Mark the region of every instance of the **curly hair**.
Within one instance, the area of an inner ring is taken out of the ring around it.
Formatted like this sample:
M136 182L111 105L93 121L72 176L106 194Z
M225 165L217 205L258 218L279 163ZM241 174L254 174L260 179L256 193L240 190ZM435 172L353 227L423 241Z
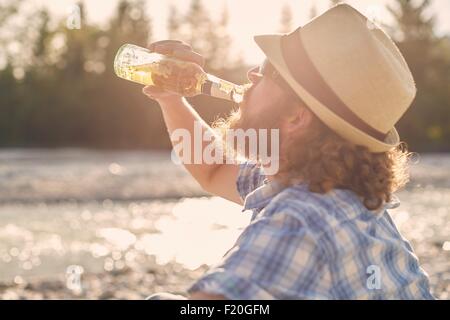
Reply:
M306 132L291 133L281 140L279 170L275 177L279 182L287 186L299 183L307 183L310 191L318 193L325 193L333 189L350 189L359 196L367 209L371 210L377 210L386 202L391 201L392 194L405 186L409 179L409 160L411 155L408 151L405 142L388 152L376 153L370 152L367 147L356 145L342 138L328 127L316 116L312 113L312 121ZM263 113L257 119L253 119L246 112L246 108L231 113L227 119L217 119L212 127L217 130L224 136L224 131L229 128L274 128L279 127L282 121L291 115L297 112L299 107L308 108L302 100L298 99L294 101L287 94L272 106L266 107L268 111L276 109L276 113L269 112Z
M389 202L393 193L403 187L409 180L408 160L410 155L404 143L389 151L381 153L371 153L367 147L356 145L344 139L330 129L314 116L309 131L299 136L290 137L284 148L283 160L280 164L280 170L276 177L284 184L294 184L299 181L306 182L309 186L310 191L318 193L325 193L333 189L348 189L360 196L365 207L371 210L379 209L385 202Z

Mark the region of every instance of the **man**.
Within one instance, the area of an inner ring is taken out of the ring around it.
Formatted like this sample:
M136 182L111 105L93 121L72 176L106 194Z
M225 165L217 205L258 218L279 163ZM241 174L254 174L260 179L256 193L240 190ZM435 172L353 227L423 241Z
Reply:
M401 236L386 210L395 206L393 193L407 182L408 153L400 141L394 126L413 101L416 91L410 71L400 52L386 34L349 5L340 4L290 34L256 36L255 40L268 58L263 65L247 72L252 85L237 113L221 123L221 128L280 128L280 171L268 177L260 164L250 161L239 164L185 164L187 169L205 190L240 204L253 212L252 221L222 260L189 288L190 299L433 299L427 277L408 242ZM160 103L169 133L180 127L193 131L194 121L203 121L183 97L147 86L143 92ZM203 58L182 42L169 40L153 43L150 50L173 55L203 65ZM168 299L181 297L155 294L151 299ZM204 131L213 130L202 122Z

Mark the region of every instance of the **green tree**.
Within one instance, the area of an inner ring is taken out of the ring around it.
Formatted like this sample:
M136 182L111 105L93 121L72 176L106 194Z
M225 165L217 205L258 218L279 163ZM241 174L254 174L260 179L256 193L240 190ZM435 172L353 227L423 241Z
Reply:
M45 59L48 54L47 50L49 47L49 42L54 34L49 29L50 16L48 11L42 8L37 14L39 20L37 28L37 33L38 35L32 49L32 55L33 59L32 64L40 66L46 63Z
M167 27L168 25L168 33L169 39L178 39L180 38L179 34L179 30L182 22L181 23L182 16L181 18L177 8L172 3L169 8L169 13Z
M83 28L82 30L68 30L62 20L56 30L49 30L50 15L45 8L39 11L32 26L35 30L38 30L37 37L30 39L31 49L30 63L25 66L25 75L22 86L24 92L22 96L23 102L21 108L24 112L24 117L20 125L24 128L23 139L29 144L36 146L59 146L65 143L73 144L80 134L79 125L80 110L79 105L83 103L84 94L83 89L88 82L84 70L86 58L88 53L85 35L89 34L91 28L85 23L85 15L82 3L79 3ZM56 59L56 65L50 55L54 53L52 43L57 34L64 41L64 46ZM32 95L25 93L33 91Z
M284 33L288 33L292 31L292 11L291 6L286 3L285 3L281 9L280 28L279 32Z
M226 68L232 63L234 63L230 61L230 49L232 42L227 30L229 18L229 14L228 10L226 6L224 6L221 16L220 20L216 26L213 26L213 22L210 22L212 26L209 30L207 35L207 39L209 42L209 57L208 66L213 70L220 74L224 68Z
M162 119L159 110L155 107L156 103L152 102L141 93L141 86L119 79L114 73L113 64L116 53L123 44L130 43L146 47L152 38L151 18L146 15L145 2L141 0L135 1L128 1L122 0L119 4L116 12L110 21L109 27L100 38L100 42L106 44L102 50L103 52L102 60L105 65L105 72L100 75L99 82L103 84L91 93L91 103L96 112L89 119L89 139L93 144L115 148L127 148L132 147L137 148L169 146L169 142L161 138L164 131Z
M15 146L20 144L22 135L20 126L18 126L20 119L20 112L17 108L22 103L19 99L19 90L17 81L13 73L13 66L8 62L5 67L0 72L0 145L5 146Z
M206 36L210 31L212 24L208 13L204 7L201 0L192 0L188 11L183 20L183 31L184 31L181 35L185 41L189 43L195 50L204 54L209 53L209 44L206 38Z
M418 93L411 107L400 122L398 128L409 145L413 148L432 151L445 149L449 150L450 126L450 97L448 86L450 79L450 52L448 38L437 37L434 32L435 22L435 16L427 14L431 2L427 0L416 2L405 0L397 0L394 7L389 5L388 9L396 21L395 28L391 33L409 65L417 86Z
M315 17L318 15L317 6L314 4L313 3L310 9L309 16L310 19L316 18Z
M48 67L45 74L38 69L43 68L46 62L46 52L50 36L48 31L49 15L46 9L42 9L25 19L27 25L19 24L8 24L8 20L14 20L13 16L23 8L18 5L24 2L20 2L13 5L8 3L6 10L11 16L1 18L4 29L15 35L15 39L7 37L0 41L6 61L6 67L0 73L0 108L2 116L0 123L0 143L4 145L23 145L28 134L33 129L29 127L32 111L32 107L38 105L41 97L49 95L49 90L44 90L44 86L50 82L43 76L49 76ZM10 43L17 45L15 52L9 52L8 47ZM30 30L37 30L36 35L31 35ZM30 92L35 94L31 97Z
M10 44L13 39L15 31L17 30L17 26L14 26L13 22L14 18L17 14L23 2L22 0L18 1L7 0L0 3L0 57L0 61L4 60L4 66L0 65L0 69L7 66L7 63L11 57L10 53L8 49L8 45Z
M286 3L282 6L281 12L280 23L280 27L279 31L282 33L288 33L292 31L292 24L293 20L292 11L291 7Z
M145 13L145 4L142 0L134 1L120 0L117 11L115 15L110 21L109 28L105 33L107 41L107 45L105 49L105 56L104 60L107 65L111 66L114 60L115 55L120 46L126 43L131 43L136 45L145 47L151 40L151 20ZM113 76L113 69L107 68L110 76Z
M113 61L118 48L125 43L133 43L145 47L151 38L151 19L145 15L145 3L141 0L128 1L122 0L105 30L89 22L83 2L79 3L81 18L81 29L68 29L65 19L54 21L48 11L43 9L24 19L24 25L10 23L0 11L2 31L1 36L13 34L15 39L8 37L0 38L1 51L6 58L0 57L0 107L0 146L62 147L67 146L106 148L168 148L170 144L159 107L141 93L142 86L118 78L113 72ZM207 57L209 70L231 81L240 82L245 80L245 69L241 64L226 62L229 58L228 49L231 41L227 34L228 13L225 8L218 21L212 21L200 1L194 1L186 16L178 19L180 30L187 30L187 41L195 38L198 51ZM230 103L207 97L196 97L194 103L209 122L220 113L229 111ZM5 3L10 4L8 11L23 14L23 6L18 6L13 10L14 2L1 2L0 7L6 10ZM190 13L202 17L200 25L191 25L197 20L188 18ZM12 41L17 45L14 51L8 51ZM179 29L172 24L173 30Z
M206 60L206 69L211 72L221 73L223 68L235 62L230 60L230 54L229 49L232 42L227 31L229 15L226 5L223 9L220 17L217 22L210 18L210 14L205 8L201 0L191 0L189 8L184 15L180 15L175 7L171 6L168 19L168 29L169 37L173 39L176 38L190 44L194 50L202 54Z
M209 12L204 8L202 0L191 0L189 8L185 14L179 15L175 8L171 8L168 20L168 32L171 38L176 38L184 41L190 44L194 49L205 57L206 63L205 67L206 71L228 80L236 82L245 82L246 67L243 64L242 59L239 55L233 59L230 52L232 41L227 31L229 16L228 10L225 5L218 20L216 21L210 17ZM212 121L221 113L228 113L231 105L227 102L207 97L200 96L190 99L192 101L206 121Z
M3 26L13 15L17 13L18 7L21 1L6 1L8 2L4 2L0 3L0 26Z
M330 7L334 6L342 2L346 2L343 0L330 0Z

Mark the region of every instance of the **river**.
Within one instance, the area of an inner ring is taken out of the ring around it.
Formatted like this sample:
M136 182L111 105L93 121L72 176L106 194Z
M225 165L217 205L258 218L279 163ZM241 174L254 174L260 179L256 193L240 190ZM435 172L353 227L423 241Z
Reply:
M0 152L0 281L20 281L37 277L49 277L66 273L71 266L81 266L85 272L96 273L129 267L135 267L145 263L144 257L153 257L159 266L174 262L189 270L213 264L226 252L250 218L249 213L243 213L238 205L205 193L183 168L172 163L168 152L132 151L93 151L80 149L34 150L7 149ZM400 207L390 211L401 232L412 244L424 268L429 274L435 292L441 298L448 299L450 294L450 154L425 154L417 158L411 170L412 178L408 186L397 194L401 202Z

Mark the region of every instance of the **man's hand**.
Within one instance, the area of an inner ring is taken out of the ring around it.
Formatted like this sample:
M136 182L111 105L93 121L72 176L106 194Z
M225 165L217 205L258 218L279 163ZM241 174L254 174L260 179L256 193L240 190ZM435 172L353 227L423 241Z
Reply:
M178 59L195 63L203 68L205 61L203 57L199 54L193 51L190 45L178 40L164 40L151 43L148 48L152 52L154 52L162 54L171 56ZM171 92L166 91L163 89L153 86L145 86L142 92L150 98L155 100L159 102L168 101L175 99L180 99L181 97L179 94Z
M143 93L149 97L156 100L160 105L167 128L171 137L174 131L178 129L188 130L191 138L195 136L194 125L196 122L201 124L202 128L202 132L209 131L212 137L214 133L212 130L198 114L192 106L179 94L168 92L154 86L148 86L143 89ZM210 164L204 163L199 164L193 163L184 163L185 167L206 191L237 203L242 204L242 200L239 195L236 186L236 182L239 166L235 164L217 163ZM189 61L197 64L202 68L204 64L204 58L197 53L193 52L191 47L187 44L176 40L165 40L152 43L149 47L150 51L172 56L181 60ZM190 143L191 147L190 154L195 154L195 143ZM201 147L203 148L210 144L208 142L204 142ZM172 141L173 144L179 144L178 139Z

